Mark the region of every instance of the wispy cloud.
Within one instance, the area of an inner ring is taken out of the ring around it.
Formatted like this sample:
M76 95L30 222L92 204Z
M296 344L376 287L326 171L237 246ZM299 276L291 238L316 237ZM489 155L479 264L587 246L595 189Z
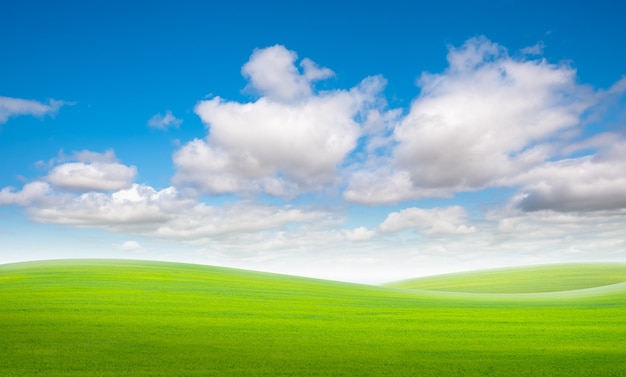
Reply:
M15 98L0 96L0 124L4 124L12 117L23 115L27 115L39 117L48 116L54 116L62 106L68 105L72 105L73 103L51 99L46 103L33 100Z
M546 47L544 41L540 41L534 45L526 47L520 50L521 53L527 55L541 55Z
M459 206L451 206L453 207L428 209L414 208L407 208L400 211L390 213L385 220L380 226L380 230L385 233L401 231L407 229L411 229L428 234L463 234L476 232L476 227L467 225L467 214L464 208Z
M130 251L138 253L143 252L143 246L137 241L132 240L128 240L120 244L115 245L119 250L126 251Z
M172 110L168 110L163 114L156 114L148 120L148 126L152 128L162 129L163 130L174 127L175 128L179 127L182 124L183 120L175 117L171 111Z

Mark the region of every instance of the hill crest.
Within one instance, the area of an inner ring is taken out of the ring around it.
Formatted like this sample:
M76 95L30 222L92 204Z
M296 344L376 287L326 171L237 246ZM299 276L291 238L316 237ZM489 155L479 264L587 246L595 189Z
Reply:
M392 282L383 284L388 287L420 290L469 293L536 293L569 291L607 286L626 282L626 264L620 263L573 263L569 264L535 265L470 271L430 276Z

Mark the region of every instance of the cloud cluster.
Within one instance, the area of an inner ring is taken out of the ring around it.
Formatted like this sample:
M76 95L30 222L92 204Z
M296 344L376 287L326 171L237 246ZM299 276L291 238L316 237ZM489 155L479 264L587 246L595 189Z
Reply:
M5 187L0 192L0 204L7 205L28 205L45 201L53 197L58 200L69 192L94 192L119 190L130 187L137 173L136 167L119 163L112 150L101 153L86 151L75 152L72 156L62 156L49 162L53 165L47 175L25 185L21 190L17 191L12 187Z
M575 70L567 64L552 64L540 58L542 43L511 57L505 48L480 36L448 50L448 67L440 73L423 73L416 82L421 90L408 109L388 109L382 92L387 82L380 76L367 77L352 89L316 90L315 83L333 76L333 72L279 45L255 50L240 71L248 81L247 91L259 97L247 103L215 97L198 102L194 110L206 127L206 135L183 144L173 155L175 170L171 186L159 189L135 182L138 168L120 163L112 150L102 153L83 151L51 160L47 173L18 189L7 187L0 189L0 205L23 206L35 222L104 229L112 232L186 241L213 256L240 258L251 266L301 262L300 273L313 265L338 271L354 265L369 266L373 275L382 267L397 268L400 260L407 272L439 261L464 267L521 261L529 263L568 259L607 259L622 252L626 241L626 143L621 106L626 88L626 78L604 92L578 83ZM54 113L63 103L44 103L0 97L0 124L19 113L40 116ZM474 204L470 213L459 193L468 198L479 198L485 188L505 188L507 197ZM362 205L395 204L374 209L371 219L347 218L345 209ZM178 127L181 122L169 111L149 119L148 126L158 128ZM146 251L134 240L115 245L121 250ZM423 198L448 198L438 207ZM290 200L298 205L280 204L268 195ZM337 200L337 191L350 204ZM228 203L214 197L223 193Z
M134 184L129 188L110 193L100 192L89 192L76 195L57 195L45 182L35 182L26 185L21 191L16 192L6 189L0 191L0 204L7 205L13 204L26 206L29 216L36 221L41 223L104 229L109 231L130 234L136 234L163 238L195 241L233 234L245 234L280 229L289 225L310 223L323 220L330 215L327 212L290 206L274 206L248 202L244 202L223 206L212 206L184 197L173 186L159 191L144 185Z
M38 117L42 117L47 115L54 116L62 106L70 104L69 103L62 101L51 99L47 103L39 102L39 101L8 97L0 96L0 124L3 124L7 122L9 118L22 115L29 115Z
M239 202L231 205L215 206L208 205L184 194L174 187L157 190L150 186L132 182L137 172L135 167L129 167L118 162L113 151L102 153L83 151L68 157L63 156L52 161L54 165L47 175L38 180L26 184L20 191L8 186L0 191L0 205L18 205L26 207L29 215L37 222L106 229L110 231L182 239L197 239L241 232L255 232L271 229L278 229L291 224L321 221L330 215L324 211L288 206L275 206L250 202Z
M228 101L218 97L200 102L195 109L209 131L206 140L196 139L185 145L173 155L177 170L174 184L191 186L209 194L262 192L270 195L290 197L304 190L318 190L335 179L337 168L355 147L362 131L355 118L376 101L386 82L380 77L369 77L352 89L315 93L311 82L330 76L332 71L317 66L309 59L302 60L303 73L295 65L296 54L281 46L275 46L255 51L242 71L250 80L250 85L263 96L256 101L248 103Z
M111 194L101 193L85 193L64 201L58 201L52 204L30 208L30 215L39 222L101 228L116 232L133 233L167 238L186 239L199 239L233 233L247 233L280 228L290 224L304 223L318 220L327 215L319 211L308 211L287 206L281 207L246 202L220 207L210 206L182 196L175 188L171 187L158 191L149 186L134 184L131 188L118 191Z
M509 56L504 48L484 38L472 38L459 49L451 47L448 56L449 67L441 74L423 74L418 81L422 93L412 102L408 113L394 128L393 139L397 145L393 150L391 160L375 169L355 173L345 194L347 200L369 204L392 203L414 198L450 196L456 192L477 190L499 184L503 180L544 162L553 155L551 141L568 137L580 124L582 115L594 102L593 91L577 83L574 70L568 66L550 64L543 60L529 60Z

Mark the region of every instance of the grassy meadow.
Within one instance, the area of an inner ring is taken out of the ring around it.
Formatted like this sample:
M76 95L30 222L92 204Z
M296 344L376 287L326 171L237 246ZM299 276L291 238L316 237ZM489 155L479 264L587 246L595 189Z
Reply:
M558 292L599 287L626 282L626 266L621 264L573 264L530 266L487 270L438 275L395 282L386 284L387 286L394 287L427 290L476 293L527 293Z
M626 376L626 265L578 265L550 266L459 274L411 280L382 286L361 285L205 266L161 262L94 260L64 260L0 265L0 376L617 376Z

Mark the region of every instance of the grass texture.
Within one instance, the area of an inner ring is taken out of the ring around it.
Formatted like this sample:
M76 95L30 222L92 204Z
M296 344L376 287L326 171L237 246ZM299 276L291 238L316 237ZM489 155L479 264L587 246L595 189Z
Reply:
M0 265L0 376L423 376L626 376L626 286L623 265L586 265L553 267L570 271L552 279L545 278L538 284L516 278L520 275L531 276L539 270L505 270L493 282L494 294L432 291L342 283L214 267L158 262L95 260L63 260ZM446 287L471 287L472 275L468 273ZM513 294L515 285L523 286L524 294ZM483 271L473 276L483 282ZM585 281L572 285L569 280ZM571 275L580 272L580 280Z
M557 292L599 287L626 282L626 264L564 264L562 265L549 265L506 268L439 275L407 280L386 284L391 287L425 290L478 293L524 293Z

